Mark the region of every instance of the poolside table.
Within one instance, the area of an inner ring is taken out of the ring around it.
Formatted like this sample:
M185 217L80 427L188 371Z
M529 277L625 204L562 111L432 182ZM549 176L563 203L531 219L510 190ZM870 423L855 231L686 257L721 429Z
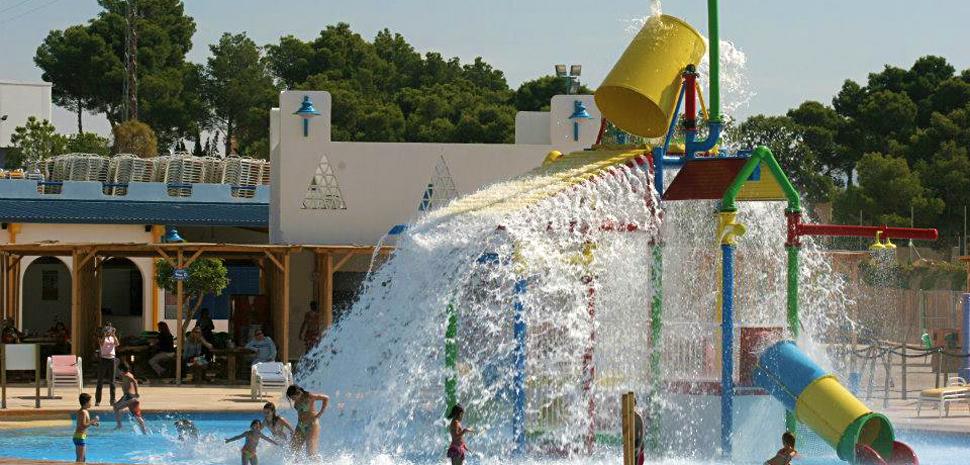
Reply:
M211 350L212 355L226 357L227 363L227 375L229 384L238 384L237 368L237 358L242 355L252 355L256 354L256 351L242 347L236 347L234 348L215 348Z

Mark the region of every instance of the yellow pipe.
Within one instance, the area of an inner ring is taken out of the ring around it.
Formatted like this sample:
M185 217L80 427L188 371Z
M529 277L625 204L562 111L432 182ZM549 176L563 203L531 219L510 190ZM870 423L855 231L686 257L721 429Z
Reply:
M871 412L868 408L839 383L833 375L827 375L817 379L804 389L796 402L796 417L803 423L809 426L834 448L837 448L842 436L849 426L857 419Z
M700 104L701 112L706 122L711 120L709 115L704 101L701 87L699 83L695 81L695 87L697 95L698 100Z

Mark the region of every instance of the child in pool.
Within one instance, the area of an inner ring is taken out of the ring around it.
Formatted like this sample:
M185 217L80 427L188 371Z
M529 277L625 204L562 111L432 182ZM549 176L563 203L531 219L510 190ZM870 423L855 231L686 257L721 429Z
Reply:
M779 450L775 456L764 463L764 465L789 465L794 457L798 455L795 449L795 436L790 432L785 432L782 436L783 448Z
M86 393L79 394L79 402L81 407L77 412L77 424L75 432L72 439L76 449L76 462L86 462L86 431L91 425L95 426L99 426L99 418L96 416L92 419L88 410L91 406L91 395Z
M142 433L147 434L146 426L141 413L140 402L138 388L138 382L130 372L128 364L122 361L119 368L122 373L121 381L123 396L113 407L117 423L116 429L122 429L121 416L121 411L127 408L135 418Z
M260 439L263 439L275 445L279 445L274 441L261 433L262 425L259 420L253 420L249 431L244 432L234 437L226 439L226 444L245 437L246 441L241 450L241 465L258 465L258 459L256 452Z
M265 425L270 431L273 437L280 440L286 440L287 436L285 431L289 431L289 435L292 437L294 430L287 420L277 415L275 404L271 402L267 402L263 407L264 421Z
M465 459L466 454L471 452L466 447L464 436L467 433L475 433L476 431L470 428L463 427L461 421L463 416L464 410L460 404L455 404L451 410L447 418L451 420L450 429L451 443L446 455L451 461L452 465L462 465Z
M181 442L187 439L195 440L198 439L199 435L198 429L191 420L183 419L179 419L174 424L175 428L178 433L178 438Z

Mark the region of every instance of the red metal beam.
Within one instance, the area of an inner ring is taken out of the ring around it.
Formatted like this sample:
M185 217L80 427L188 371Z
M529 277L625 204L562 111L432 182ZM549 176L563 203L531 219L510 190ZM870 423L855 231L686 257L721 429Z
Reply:
M937 229L892 227L880 226L836 225L825 225L797 223L795 229L796 235L801 236L806 235L821 236L875 237L877 232L882 232L881 238L886 239L894 238L903 239L932 240L937 240L938 234Z

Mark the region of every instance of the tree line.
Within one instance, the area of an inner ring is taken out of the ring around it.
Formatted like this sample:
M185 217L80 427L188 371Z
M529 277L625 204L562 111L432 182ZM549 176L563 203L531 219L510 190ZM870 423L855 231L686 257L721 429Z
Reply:
M421 55L399 34L383 29L369 42L344 23L329 26L309 42L287 34L274 44L258 45L244 33L225 33L211 49L205 64L186 61L198 24L185 13L182 0L137 0L139 14L134 23L137 39L138 116L156 135L160 153L189 146L196 155L207 152L202 135L207 132L221 134L223 153L268 158L268 111L278 104L278 92L287 89L325 89L333 94L333 139L344 141L384 141L506 143L513 141L515 111L547 109L550 97L564 92L566 82L551 75L524 83L516 91L510 88L503 74L479 57L467 64L432 51ZM53 99L56 104L77 114L78 132L83 133L83 115L87 112L104 114L113 129L122 125L124 95L127 0L98 0L102 10L85 24L51 31L38 48L34 60L43 73L43 79L53 83ZM581 93L592 93L583 86Z
M772 150L797 187L814 203L831 202L835 221L841 224L868 224L897 226L936 227L941 233L935 247L956 246L963 231L965 206L970 205L970 158L966 149L970 143L970 69L959 72L942 57L926 56L918 59L909 69L886 65L881 71L870 73L865 85L847 79L829 106L815 101L807 101L781 116L755 115L730 129L728 133L743 145L766 145Z

